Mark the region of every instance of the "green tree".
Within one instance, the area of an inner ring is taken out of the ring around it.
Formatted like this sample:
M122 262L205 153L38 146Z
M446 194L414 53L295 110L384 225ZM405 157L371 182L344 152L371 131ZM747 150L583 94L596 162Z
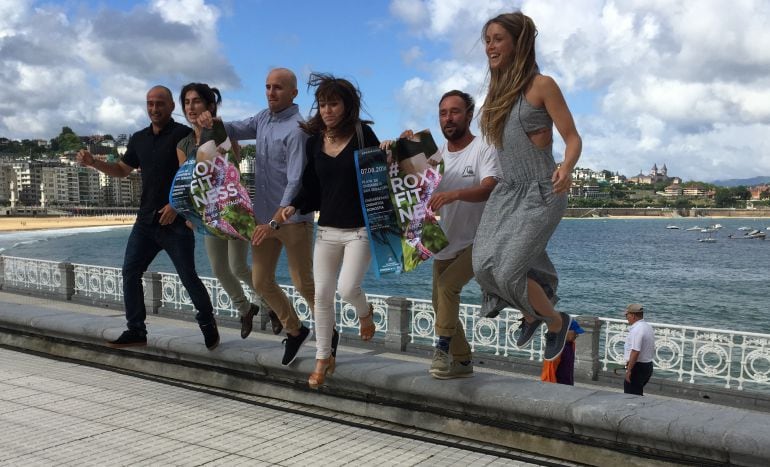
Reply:
M79 137L75 134L71 128L64 126L61 132L56 139L57 141L57 146L56 150L60 152L76 151L82 148L82 145Z
M736 204L736 200L733 196L732 191L728 188L720 188L722 187L716 189L715 198L715 206L718 208L732 207Z
M254 144L249 144L241 147L240 151L241 157L242 159L249 158L254 158L256 153L256 149Z

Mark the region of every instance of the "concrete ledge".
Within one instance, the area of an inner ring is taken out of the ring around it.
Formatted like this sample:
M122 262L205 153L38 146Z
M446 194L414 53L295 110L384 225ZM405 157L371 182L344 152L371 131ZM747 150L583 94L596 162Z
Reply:
M770 460L770 414L696 402L654 397L640 397L593 389L546 384L519 377L478 371L473 378L438 382L427 375L427 363L414 363L351 348L340 348L336 372L319 392L307 390L306 379L314 364L313 344L304 346L292 367L281 366L281 338L261 333L242 341L235 331L222 328L222 342L216 350L208 352L196 324L152 316L147 348L117 351L103 346L104 340L116 338L125 327L121 312L71 304L0 293L0 344L181 380L304 403L442 432L588 464L605 465L643 465L692 462L701 465L767 465Z

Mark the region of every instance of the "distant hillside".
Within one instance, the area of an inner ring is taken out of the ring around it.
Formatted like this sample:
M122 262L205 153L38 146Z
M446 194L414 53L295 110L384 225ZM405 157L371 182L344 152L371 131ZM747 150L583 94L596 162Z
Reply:
M712 182L715 185L725 187L733 187L741 185L747 186L751 186L758 185L765 183L770 183L770 176L760 176L751 178L743 179L738 179L716 180Z

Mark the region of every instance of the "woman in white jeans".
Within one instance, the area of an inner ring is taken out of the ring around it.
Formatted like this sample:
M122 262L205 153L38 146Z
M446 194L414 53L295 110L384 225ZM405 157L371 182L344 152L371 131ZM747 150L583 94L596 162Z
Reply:
M370 245L360 202L354 155L357 149L379 145L379 140L367 124L373 122L361 121L359 115L361 104L360 93L349 81L322 74L312 74L308 86L315 87L315 115L300 126L310 135L307 144L307 162L302 179L302 188L291 204L282 211L282 220L288 219L297 209L301 212L320 211L314 251L315 313L317 353L315 371L310 375L308 383L311 388L318 388L335 369L336 345L339 339L336 329L334 301L336 289L343 300L355 307L359 320L362 340L371 340L375 331L372 310L361 287L361 283L371 261ZM356 130L360 125L362 135L361 142Z

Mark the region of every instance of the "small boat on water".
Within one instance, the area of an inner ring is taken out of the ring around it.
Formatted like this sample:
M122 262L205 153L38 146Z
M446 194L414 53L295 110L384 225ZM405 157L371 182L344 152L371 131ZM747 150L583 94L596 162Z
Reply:
M716 232L716 229L712 227L708 227L700 230L701 233L711 233Z
M669 225L666 228L666 229L677 230L681 228L675 225Z
M764 240L766 237L766 233L756 229L747 232L743 236L728 235L728 238L735 239L753 239Z
M736 230L743 231L750 231L754 229L751 227L745 226L741 226L743 227L740 227Z
M702 228L698 226L692 226L694 227L687 228L686 231L700 231ZM770 230L770 226L768 229Z
M707 237L705 238L698 239L699 242L704 243L714 243L718 240L712 237Z

